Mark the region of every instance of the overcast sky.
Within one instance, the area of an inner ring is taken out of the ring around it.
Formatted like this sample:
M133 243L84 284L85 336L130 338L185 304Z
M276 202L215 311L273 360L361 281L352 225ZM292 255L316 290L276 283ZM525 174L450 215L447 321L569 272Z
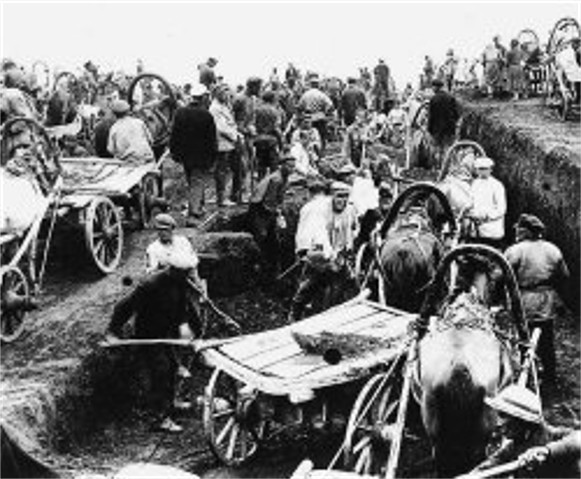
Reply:
M161 73L174 83L196 80L195 66L209 56L219 58L217 72L233 83L243 82L249 75L267 76L274 65L282 73L288 61L293 61L297 66L343 77L356 74L360 66L373 67L381 57L388 63L399 86L406 81L416 81L425 53L440 62L448 48L453 48L460 56L477 57L493 36L500 33L505 45L524 28L533 28L545 43L555 22L564 15L579 18L581 2L555 3L373 3L167 3L2 3L2 56L13 58L28 67L38 58L67 69L78 67L88 59L105 68L121 68L134 71L137 58L142 58L148 71Z

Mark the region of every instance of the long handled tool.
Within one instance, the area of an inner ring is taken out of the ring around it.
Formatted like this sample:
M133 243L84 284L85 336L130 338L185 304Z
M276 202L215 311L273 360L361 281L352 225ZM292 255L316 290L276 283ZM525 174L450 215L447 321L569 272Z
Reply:
M212 309L215 313L219 315L226 323L228 325L234 328L237 334L241 334L242 330L241 326L232 318L227 314L218 308L212 300L208 296L206 292L201 288L193 281L189 278L187 278L187 281L190 286L198 292L205 301Z
M498 477L506 475L508 473L516 471L523 466L522 460L517 459L510 462L489 468L485 470L479 471L473 471L463 475L457 477L456 479L486 479L494 477Z

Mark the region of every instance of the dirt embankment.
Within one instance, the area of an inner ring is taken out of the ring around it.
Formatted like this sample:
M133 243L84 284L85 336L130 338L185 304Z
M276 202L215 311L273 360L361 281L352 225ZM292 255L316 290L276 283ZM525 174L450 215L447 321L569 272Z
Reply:
M566 299L570 307L579 310L580 266L579 252L580 248L580 200L581 133L578 123L560 121L549 108L545 107L539 99L520 102L498 102L486 101L465 103L460 135L464 138L475 140L481 144L487 153L496 163L494 173L505 185L508 199L507 237L513 240L513 233L510 227L521 212L533 213L540 217L547 227L547 239L561 247L571 271L572 280Z

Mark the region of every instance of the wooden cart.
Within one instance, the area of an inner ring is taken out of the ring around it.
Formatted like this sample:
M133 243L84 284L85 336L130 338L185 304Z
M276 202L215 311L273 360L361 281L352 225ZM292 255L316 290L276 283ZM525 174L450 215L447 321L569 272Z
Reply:
M395 378L401 370L402 359L406 350L409 326L414 316L359 297L312 317L282 328L235 338L222 345L205 347L203 341L197 348L206 364L215 368L205 391L203 420L205 433L211 449L222 462L231 466L241 464L253 456L266 441L281 430L283 418L294 417L299 422L306 420L306 411L317 411L320 420L325 421L333 392L338 388L359 380L364 381L377 372L391 370ZM368 349L362 348L356 353L341 355L341 346L334 354L327 354L332 348L321 354L305 351L305 346L300 346L296 338L313 337L327 333L340 336L353 336L382 341L381 346ZM393 403L385 406L391 410Z
M160 166L161 161L137 165L117 160L92 157L90 158L61 158L63 182L62 195L58 205L60 225L83 229L85 244L93 265L100 272L106 274L115 270L121 260L123 245L123 221L130 220L136 213L138 226L144 228L149 225L154 208L162 203L162 184Z
M53 231L62 228L80 230L92 265L101 274L111 273L121 261L123 242L123 221L136 214L139 227L147 227L155 206L163 206L160 161L137 165L117 160L97 158L61 158L45 128L33 119L13 118L5 123L0 131L1 164L4 169L16 171L23 181L27 179L41 191L44 198L43 207L24 231L3 232L0 238L2 265L0 279L2 313L0 317L2 342L9 342L18 338L23 331L25 315L30 305L31 296L39 291ZM28 201L23 197L5 198L4 201ZM10 192L16 196L20 193Z

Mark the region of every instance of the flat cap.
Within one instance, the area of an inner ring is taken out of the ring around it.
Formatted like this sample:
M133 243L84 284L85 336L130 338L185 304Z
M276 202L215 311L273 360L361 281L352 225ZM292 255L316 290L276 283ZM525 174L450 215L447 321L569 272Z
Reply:
M545 232L545 225L537 216L529 214L524 213L519 216L516 226L520 228L526 229L534 234L541 233Z
M166 213L161 213L156 215L154 220L155 228L160 229L174 229L177 225L175 219L170 215Z
M491 168L494 166L494 162L491 158L487 157L477 157L474 161L474 168L478 169L483 168Z

